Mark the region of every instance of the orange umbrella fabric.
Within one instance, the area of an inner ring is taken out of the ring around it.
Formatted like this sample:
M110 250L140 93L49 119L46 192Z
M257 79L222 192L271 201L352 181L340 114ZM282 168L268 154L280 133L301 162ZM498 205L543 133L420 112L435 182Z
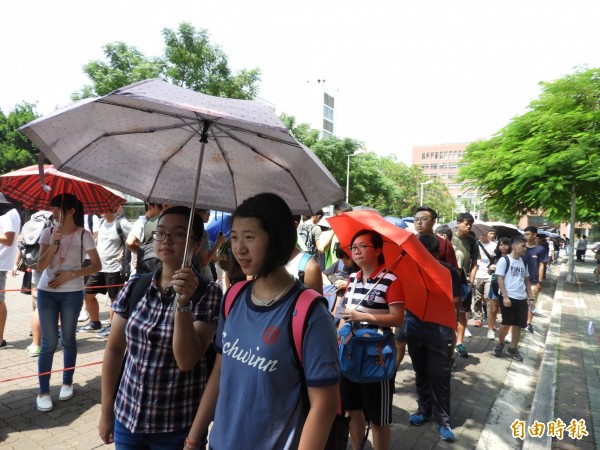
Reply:
M88 214L99 214L111 212L115 212L119 206L125 205L126 199L114 191L103 186L57 170L53 165L44 165L43 183L40 174L39 167L36 165L23 168L0 176L0 191L13 200L29 210L49 210L52 197L65 193L70 193L76 196L83 204L84 212ZM44 184L50 186L50 190L44 189Z
M437 261L424 247L415 235L390 223L374 211L361 210L344 213L327 219L339 240L343 249L349 254L348 248L355 233L363 229L373 230L382 235L384 241L383 250L385 261L385 267L399 278L403 286L406 304L406 308L422 320L437 323L455 329L456 325L455 308L452 299L452 284L450 272Z

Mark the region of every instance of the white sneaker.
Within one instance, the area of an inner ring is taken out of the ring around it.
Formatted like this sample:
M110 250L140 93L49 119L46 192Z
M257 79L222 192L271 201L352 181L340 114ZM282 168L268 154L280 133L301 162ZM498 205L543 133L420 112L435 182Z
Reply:
M36 406L39 411L46 412L51 411L53 408L53 404L50 396L48 395L42 396L38 395L36 399Z
M487 338L490 340L495 340L495 335L494 330L490 329L489 329L487 333Z
M88 320L89 319L89 315L87 311L82 309L78 317L78 322L84 322Z
M62 385L59 396L59 400L64 401L71 399L73 396L73 386L71 385Z
M507 334L504 341L506 342L504 343L511 343L512 337L510 333L508 334Z
M465 328L464 338L465 337L472 337L472 335L468 328Z

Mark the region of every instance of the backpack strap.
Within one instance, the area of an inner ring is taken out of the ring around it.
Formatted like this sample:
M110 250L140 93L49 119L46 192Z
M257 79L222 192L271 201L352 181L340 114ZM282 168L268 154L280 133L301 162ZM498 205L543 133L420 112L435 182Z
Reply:
M309 252L304 252L298 266L298 278L303 284L304 282L304 274L306 266L308 262L312 256Z
M504 273L505 277L510 267L510 260L508 256L506 254L503 258L504 258L506 263L505 274Z
M486 249L481 242L482 241L477 241L478 244L488 258L489 261L493 260L492 259L492 258Z
M125 243L126 239L124 237L123 233L123 229L121 225L121 222L122 218L118 218L117 220L116 218L116 230L119 237L122 243L123 248L124 250L126 249L126 245Z
M140 276L133 279L132 283L134 283L129 294L126 301L127 309L127 317L128 319L135 306L141 299L151 282L155 272L151 272Z
M237 283L230 287L225 296L225 300L223 312L224 312L224 317L227 318L229 314L231 309L243 290L248 286L251 280L246 280Z
M319 302L317 301L326 301L322 295L311 289L304 289L297 298L294 306L292 310L291 325L292 346L295 352L296 359L300 366L303 366L303 342L304 334L308 325L308 318L312 312L317 306Z

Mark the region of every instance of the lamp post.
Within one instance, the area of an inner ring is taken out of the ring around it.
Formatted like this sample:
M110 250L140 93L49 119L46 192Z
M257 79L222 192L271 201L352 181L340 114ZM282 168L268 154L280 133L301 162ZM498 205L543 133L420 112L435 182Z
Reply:
M428 185L433 183L434 181L431 179L427 180L427 181L420 183L420 201L419 205L421 206L423 205L424 197L424 185Z
M365 153L365 150L361 149L357 150L353 153L348 153L347 156L347 169L346 190L346 201L348 204L349 196L349 187L350 167L350 159L351 157L356 156L360 154Z

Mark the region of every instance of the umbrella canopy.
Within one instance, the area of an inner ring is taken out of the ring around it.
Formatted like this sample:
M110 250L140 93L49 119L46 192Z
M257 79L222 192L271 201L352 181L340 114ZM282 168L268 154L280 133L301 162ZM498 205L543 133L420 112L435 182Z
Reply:
M390 216L386 216L383 218L389 222L397 226L405 229L408 228L408 225L402 218Z
M487 234L488 231L493 230L494 230L494 228L487 224L482 222L475 222L472 227L471 229L474 233L476 238L478 239L483 235Z
M496 229L497 234L497 238L505 237L510 238L522 235L522 231L518 229L515 225L510 224L501 222L485 222L490 226Z
M297 142L270 108L260 102L209 96L158 80L146 80L120 89L100 98L84 100L27 124L21 129L60 170L97 181L147 201L202 207L208 209L232 211L245 199L259 193L269 191L279 194L296 214L310 214L345 197L341 188L313 152Z
M537 229L539 230L538 231L537 234L540 235L552 238L559 238L560 236L559 234L550 232L551 231Z
M374 230L381 234L384 240L383 251L386 267L399 278L404 290L406 308L422 320L441 324L452 328L456 327L455 309L451 296L452 289L450 272L431 256L415 235L392 224L375 212L371 211L351 211L328 219L343 249L347 249L355 233L363 229Z
M205 230L208 234L211 244L214 244L216 242L219 232L223 233L228 240L231 229L231 214L217 211L213 211L211 220L205 225Z
M99 214L111 212L115 212L119 206L125 205L126 199L114 191L103 186L60 171L51 165L44 165L41 177L38 165L23 168L0 176L0 191L29 210L49 210L51 200L54 196L65 193L70 193L76 196L83 204L84 212L88 214Z

